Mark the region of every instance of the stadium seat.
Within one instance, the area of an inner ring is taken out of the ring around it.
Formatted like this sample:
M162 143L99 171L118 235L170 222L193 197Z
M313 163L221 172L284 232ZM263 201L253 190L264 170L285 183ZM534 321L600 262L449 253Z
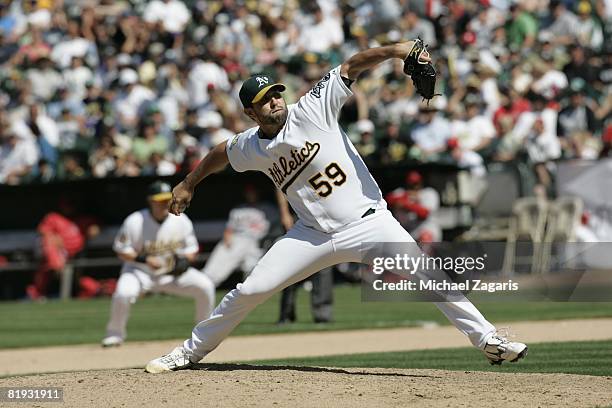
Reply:
M566 196L562 196L550 204L548 214L545 233L543 241L541 258L539 268L542 274L549 272L551 265L551 261L554 243L570 243L576 241L576 226L579 225L583 209L583 201L578 197Z

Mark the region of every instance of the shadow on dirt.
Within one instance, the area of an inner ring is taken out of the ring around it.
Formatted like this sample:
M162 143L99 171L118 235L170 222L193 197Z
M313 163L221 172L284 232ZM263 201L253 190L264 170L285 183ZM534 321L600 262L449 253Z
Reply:
M399 373L368 372L366 371L348 371L343 369L306 366L272 365L258 365L231 363L201 363L193 365L192 370L215 371L288 371L309 372L330 373L352 375L357 375L397 377L430 378L442 378L441 376L423 375L415 375Z

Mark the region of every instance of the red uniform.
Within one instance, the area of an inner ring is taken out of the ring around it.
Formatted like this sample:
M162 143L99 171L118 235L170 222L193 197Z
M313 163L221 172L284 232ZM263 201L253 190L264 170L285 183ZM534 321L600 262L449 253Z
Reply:
M38 231L41 236L41 242L43 257L43 261L41 265L34 275L34 284L28 287L28 295L32 298L37 298L46 294L47 288L49 282L53 271L61 271L64 267L68 259L83 249L85 238L84 232L80 230L79 226L71 220L58 213L53 212L46 215L38 226Z

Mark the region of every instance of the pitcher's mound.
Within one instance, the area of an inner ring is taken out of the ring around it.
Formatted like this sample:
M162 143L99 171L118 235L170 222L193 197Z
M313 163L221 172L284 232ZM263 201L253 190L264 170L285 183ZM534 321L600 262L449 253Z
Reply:
M259 366L243 364L198 364L196 369L155 375L145 373L140 369L106 370L50 374L4 378L3 387L64 387L64 407L173 406L177 407L206 406L238 407L243 406L330 407L379 407L392 406L455 407L459 406L514 407L560 406L592 407L612 404L612 378L561 374L532 374L465 372L434 370L352 368L348 369L331 368L279 366ZM49 404L38 403L31 405L44 406Z

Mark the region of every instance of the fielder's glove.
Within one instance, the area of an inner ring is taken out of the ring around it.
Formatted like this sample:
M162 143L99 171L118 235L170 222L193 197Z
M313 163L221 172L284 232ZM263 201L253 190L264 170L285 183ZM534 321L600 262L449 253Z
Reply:
M179 255L168 255L160 257L161 262L161 266L153 271L153 275L158 276L169 274L170 275L177 277L184 273L189 267L190 263L187 258Z
M404 73L410 76L417 91L424 99L431 100L436 94L435 93L436 71L431 62L426 62L420 61L421 57L424 53L427 55L427 47L419 37L414 42L413 47L404 61Z
M181 275L190 267L190 263L186 257L175 255L174 258L174 266L170 274L177 277Z

